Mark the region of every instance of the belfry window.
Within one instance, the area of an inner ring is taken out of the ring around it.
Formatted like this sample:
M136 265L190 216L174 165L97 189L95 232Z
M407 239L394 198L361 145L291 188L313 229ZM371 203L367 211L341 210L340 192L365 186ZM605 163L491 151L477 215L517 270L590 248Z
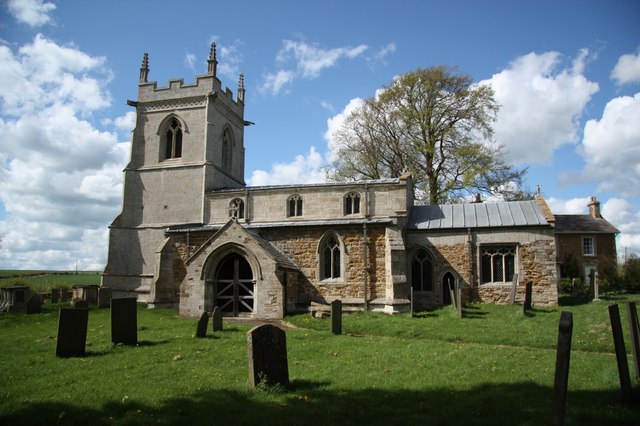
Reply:
M303 201L301 195L294 195L288 198L288 205L287 216L289 217L302 216L303 208Z
M339 240L335 235L331 235L325 239L321 247L321 279L335 279L341 277L341 249Z
M182 157L182 129L178 120L174 118L170 123L165 134L165 159L176 158Z
M223 133L222 149L221 160L223 169L230 171L232 166L232 159L233 141L231 133L229 129L230 128L226 128Z
M344 215L360 214L360 194L353 192L346 195L344 199Z
M229 218L236 220L240 219L244 219L244 201L241 199L237 198L237 199L232 200L230 204L229 205Z

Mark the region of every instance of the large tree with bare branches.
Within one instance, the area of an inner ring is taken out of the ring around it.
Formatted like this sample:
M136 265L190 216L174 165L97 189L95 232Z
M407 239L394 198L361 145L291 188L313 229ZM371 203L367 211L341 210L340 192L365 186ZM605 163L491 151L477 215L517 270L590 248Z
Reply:
M336 158L329 176L331 180L342 181L396 177L408 171L412 174L417 198L432 204L457 201L470 194L492 195L505 199L514 199L528 196L522 189L522 180L527 169L515 169L504 161L501 147L493 141L493 125L499 107L490 86L474 84L470 76L456 73L454 69L443 66L437 66L404 74L382 89L375 97L365 100L360 107L353 111L334 135Z

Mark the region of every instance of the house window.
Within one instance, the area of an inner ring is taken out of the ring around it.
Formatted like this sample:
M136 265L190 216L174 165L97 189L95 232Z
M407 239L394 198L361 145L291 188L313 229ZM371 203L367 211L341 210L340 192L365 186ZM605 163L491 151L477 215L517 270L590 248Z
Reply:
M240 199L236 199L232 200L229 206L229 217L232 219L236 220L240 219L244 219L244 201Z
M411 265L411 280L413 291L433 291L433 264L427 250L421 248L418 250L413 258Z
M165 141L164 145L165 151L165 159L176 158L180 158L182 155L182 134L183 134L181 126L178 120L174 118L170 121L169 125L165 134Z
M331 235L325 239L321 247L321 279L335 279L341 277L341 252L340 243L336 235Z
M303 208L303 201L301 195L294 195L288 198L288 204L288 214L287 212L288 217L302 216Z
M481 260L481 277L482 283L507 283L512 281L514 277L516 266L516 247L487 247L482 249Z
M360 194L353 192L346 195L344 199L344 215L360 214Z
M594 256L595 254L595 245L594 238L592 237L583 237L582 241L583 243L583 255L586 256Z

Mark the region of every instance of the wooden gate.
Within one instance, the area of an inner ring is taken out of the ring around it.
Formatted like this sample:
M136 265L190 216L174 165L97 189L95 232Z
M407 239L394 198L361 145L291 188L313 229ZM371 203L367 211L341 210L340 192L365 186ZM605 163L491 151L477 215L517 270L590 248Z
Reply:
M250 266L246 259L237 253L233 253L226 256L219 265L216 274L216 278L214 284L214 306L218 306L222 313L228 316L241 316L253 313L254 303L254 283L252 271Z

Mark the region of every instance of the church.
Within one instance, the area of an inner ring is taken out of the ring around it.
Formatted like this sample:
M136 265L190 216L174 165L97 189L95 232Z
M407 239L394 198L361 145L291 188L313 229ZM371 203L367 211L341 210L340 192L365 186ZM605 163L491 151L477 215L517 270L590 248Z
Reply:
M554 217L541 195L530 201L421 206L414 203L410 174L390 179L351 182L250 187L244 182L244 127L250 124L244 117L245 87L241 74L235 95L218 80L216 50L212 43L207 72L188 85L181 79L171 80L163 88L149 78L149 59L146 53L140 69L138 99L127 103L136 109L136 123L132 138L130 163L125 167L122 211L110 225L108 261L102 276L102 286L111 288L114 297L134 297L152 307L178 307L181 315L194 317L217 306L225 315L277 320L287 314L320 308L339 298L347 309L397 313L413 309L432 308L451 303L450 288L460 288L464 300L506 304L514 281L517 285L517 300L522 300L526 283L532 283L534 305L556 305L558 300Z

